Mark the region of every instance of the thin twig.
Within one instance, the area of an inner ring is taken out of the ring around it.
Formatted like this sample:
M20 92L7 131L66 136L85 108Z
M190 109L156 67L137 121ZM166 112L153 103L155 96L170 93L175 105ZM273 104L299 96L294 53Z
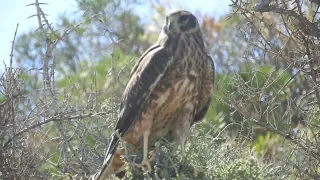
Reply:
M318 84L317 83L317 73L313 67L317 65L311 61L309 62L311 71L311 76L315 84ZM303 37L303 39L305 43L306 50L308 59L311 60L314 58L311 56L311 52L310 52L308 40L307 41L306 37ZM314 87L315 93L317 100L317 104L320 110L320 93L318 89L318 86L316 85Z
M26 132L28 132L30 130L40 126L46 124L50 122L59 121L67 120L78 119L82 119L88 117L92 117L105 115L108 113L104 112L100 112L98 113L94 113L82 114L66 117L65 118L65 114L58 114L47 119L43 121L25 128L25 129L22 130L14 134L12 137L19 136ZM4 147L8 145L12 140L12 138L5 143Z
M12 41L11 51L10 56L10 66L9 66L11 70L13 62L13 57L14 45L17 33L19 25L19 22L16 26L16 31L15 29L14 37Z
M37 10L37 15L36 13L38 22L39 29L43 30L42 20L41 19L40 6L38 5L40 5L38 1L39 0L35 0L35 4L33 5L35 5Z

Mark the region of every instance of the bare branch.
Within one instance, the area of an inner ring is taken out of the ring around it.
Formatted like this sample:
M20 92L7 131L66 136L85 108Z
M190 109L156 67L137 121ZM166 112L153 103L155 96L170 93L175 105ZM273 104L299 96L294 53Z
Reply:
M33 129L41 126L50 122L59 121L70 120L77 119L81 119L89 117L92 117L104 115L108 114L104 112L100 112L98 113L94 113L82 114L70 116L65 116L69 113L61 113L47 119L43 121L25 128L25 129L22 130L14 134L4 145L4 147L11 143L13 137L19 136Z
M9 68L12 68L13 60L13 55L14 45L17 33L19 25L19 22L16 27L15 34L14 32L14 37L12 41L11 51L10 56L10 64Z

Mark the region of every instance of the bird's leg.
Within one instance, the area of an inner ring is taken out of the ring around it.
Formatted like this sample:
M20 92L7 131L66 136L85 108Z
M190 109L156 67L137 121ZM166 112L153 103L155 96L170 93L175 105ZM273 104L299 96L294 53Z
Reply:
M181 141L181 147L182 161L183 162L186 157L185 146L186 142L186 138L183 137Z
M151 162L152 158L148 159L148 141L149 133L144 133L143 142L143 159L141 163L139 164L134 163L136 164L134 164L135 166L140 168L144 166L145 164L147 167L147 169L149 173L152 171L151 165L150 164L150 160ZM154 157L153 158L154 160Z
M183 164L181 165L184 165L187 158L187 155L185 149L187 137L188 137L190 129L190 122L187 121L183 123L182 132L181 137L180 135L181 150L182 162Z
M179 174L180 174L183 167L186 163L187 159L187 155L185 149L186 143L186 139L184 135L181 140L181 157L182 155L181 164L179 168L179 172L178 170ZM198 176L198 172L197 168L193 167L194 177L197 177Z
M186 123L185 126L187 127L183 129L185 130L183 134L180 138L181 154L181 164L179 170L179 175L182 169L184 165L185 166L187 160L187 156L186 149L185 150L186 145L187 135L189 134L189 130L190 124Z
M183 138L182 136L180 143L181 141L181 165L179 169L179 174L182 169L182 166L184 166L187 158L186 151L185 152L186 139L184 135Z

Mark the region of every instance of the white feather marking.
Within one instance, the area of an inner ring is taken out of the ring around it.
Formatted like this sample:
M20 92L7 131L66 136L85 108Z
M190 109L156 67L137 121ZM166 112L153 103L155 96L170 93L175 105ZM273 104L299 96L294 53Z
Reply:
M191 75L197 77L198 75L198 73L194 70L192 70L188 73Z
M189 79L187 78L185 78L181 87L182 90L185 90L190 83Z

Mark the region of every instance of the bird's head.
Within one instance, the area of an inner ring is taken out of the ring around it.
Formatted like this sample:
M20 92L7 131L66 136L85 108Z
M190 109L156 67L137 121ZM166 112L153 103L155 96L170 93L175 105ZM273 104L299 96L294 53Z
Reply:
M195 32L199 30L199 25L197 19L193 14L188 11L184 10L170 10L166 15L166 19L164 23L163 30L166 34L171 33L190 33Z

